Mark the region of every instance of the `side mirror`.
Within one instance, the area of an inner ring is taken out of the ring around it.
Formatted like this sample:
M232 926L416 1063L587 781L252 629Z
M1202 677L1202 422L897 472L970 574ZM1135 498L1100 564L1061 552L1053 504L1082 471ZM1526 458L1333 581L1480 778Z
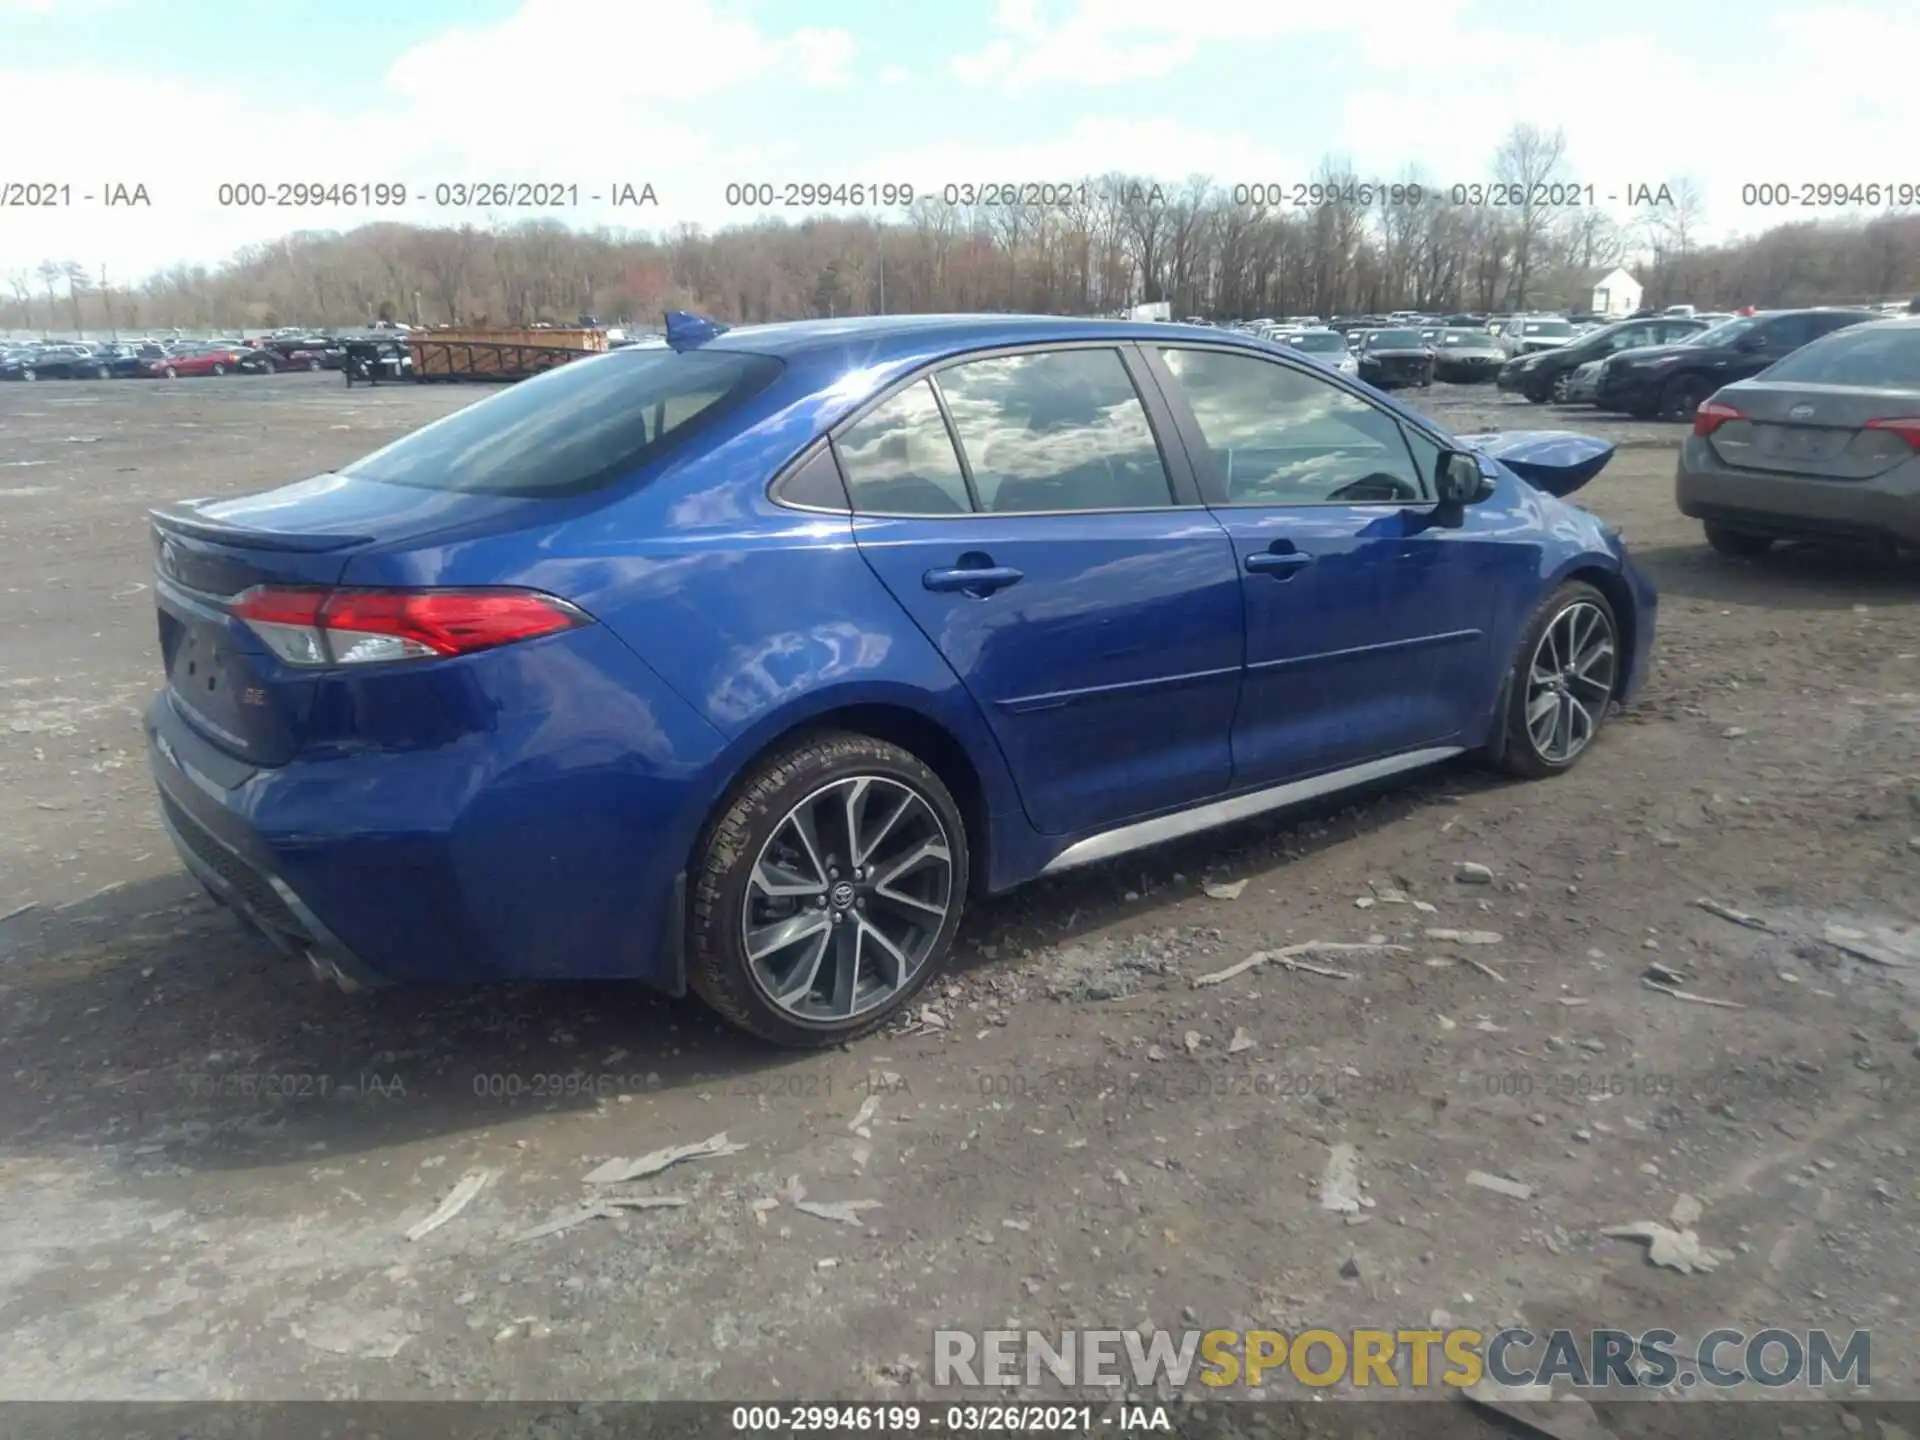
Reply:
M1441 454L1435 478L1436 495L1440 505L1450 510L1462 508L1483 498L1484 481L1478 459L1470 453L1455 451Z

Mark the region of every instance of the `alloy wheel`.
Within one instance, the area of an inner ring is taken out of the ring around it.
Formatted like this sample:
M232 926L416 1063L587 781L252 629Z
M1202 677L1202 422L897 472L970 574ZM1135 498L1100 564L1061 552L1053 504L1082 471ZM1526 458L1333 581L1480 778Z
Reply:
M1569 403L1572 379L1571 374L1564 373L1555 377L1552 383L1551 392L1554 402L1560 404Z
M915 788L887 775L857 775L832 782L803 799L775 826L748 876L741 927L748 972L772 1004L803 1021L846 1021L884 1004L918 976L943 928L954 900L952 845L939 815Z
M1568 764L1589 746L1612 698L1619 662L1612 620L1598 605L1580 600L1560 612L1544 630L1529 664L1526 721L1530 741L1543 760L1557 766Z

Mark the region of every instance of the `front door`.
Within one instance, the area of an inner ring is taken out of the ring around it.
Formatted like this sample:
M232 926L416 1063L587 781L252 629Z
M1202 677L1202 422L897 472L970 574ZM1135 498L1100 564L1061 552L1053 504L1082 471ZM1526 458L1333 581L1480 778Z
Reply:
M1209 504L1231 538L1240 568L1247 627L1246 670L1232 736L1236 788L1284 781L1459 741L1491 695L1487 630L1498 558L1478 527L1444 528L1433 523L1433 478L1441 447L1398 418L1321 372L1237 352L1171 345L1160 349L1161 373Z
M1233 546L1203 506L1177 500L1174 480L1122 349L1102 346L1030 351L961 362L900 391L835 438L855 514L855 539L872 569L946 659L983 712L1001 745L1034 828L1049 835L1081 834L1218 795L1232 780L1230 733L1243 650L1242 604Z

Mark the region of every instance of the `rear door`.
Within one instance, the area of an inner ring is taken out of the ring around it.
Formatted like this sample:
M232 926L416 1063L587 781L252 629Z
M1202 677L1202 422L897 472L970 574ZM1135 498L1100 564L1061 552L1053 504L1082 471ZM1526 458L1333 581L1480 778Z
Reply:
M1043 834L1082 834L1219 794L1232 779L1229 735L1243 652L1242 610L1233 547L1199 500L1184 464L1164 452L1165 408L1151 385L1142 389L1131 347L1103 344L1026 350L963 360L902 388L836 434L835 445L856 514L854 538L875 573L952 667L984 713L1006 755L1030 820Z
M1233 540L1246 616L1248 662L1231 735L1236 787L1280 782L1454 741L1489 697L1487 624L1493 603L1510 582L1499 567L1525 555L1490 532L1503 523L1488 506L1469 507L1465 523L1451 530L1433 525L1433 482L1441 447L1326 374L1245 353L1173 344L1151 351L1208 502Z

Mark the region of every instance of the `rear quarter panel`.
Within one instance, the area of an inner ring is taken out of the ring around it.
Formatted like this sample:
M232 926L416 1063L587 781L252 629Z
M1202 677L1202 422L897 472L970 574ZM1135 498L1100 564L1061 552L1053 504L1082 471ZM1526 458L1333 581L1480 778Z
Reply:
M878 581L854 544L849 517L785 509L766 499L766 484L783 462L799 452L833 413L831 401L772 411L762 424L671 463L650 481L547 526L415 543L356 557L345 578L351 584L527 585L564 597L592 614L724 740L712 761L691 784L662 846L688 856L706 817L752 760L779 737L839 709L859 705L892 705L938 725L964 747L978 776L988 816L1018 816L1020 806L1002 755L976 705L946 662Z

